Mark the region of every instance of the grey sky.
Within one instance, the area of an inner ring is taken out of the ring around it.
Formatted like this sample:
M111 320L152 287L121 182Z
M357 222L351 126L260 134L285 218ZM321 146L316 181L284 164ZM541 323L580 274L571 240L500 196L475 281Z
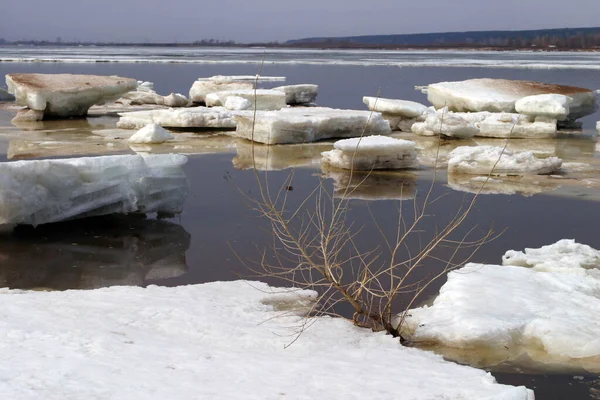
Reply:
M476 30L553 28L565 27L600 26L600 0L571 0L567 2L556 0L343 0L116 0L0 0L0 37L10 40L27 39L54 39L59 36L65 40L96 41L191 41L211 38L243 42L283 40L316 36L336 36Z

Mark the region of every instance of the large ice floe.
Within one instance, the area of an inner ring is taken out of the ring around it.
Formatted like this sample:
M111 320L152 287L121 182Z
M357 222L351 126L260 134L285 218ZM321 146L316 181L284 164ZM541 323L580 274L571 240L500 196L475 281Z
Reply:
M111 214L136 213L180 213L189 189L183 166L188 160L184 155L125 155L64 159L21 161L0 163L0 226L11 226L16 224L37 225L71 219Z
M65 118L86 116L89 108L95 104L103 104L117 99L124 94L137 89L137 80L115 76L77 75L73 74L6 74L6 81L9 91L15 95L17 104L27 107L32 110L43 112L43 118Z
M600 252L588 246L576 243L572 240L561 240L554 244L537 249L527 249L523 252L509 251L503 256L503 265L470 264L449 274L447 283L443 285L432 306L409 310L406 320L406 328L414 341L434 343L453 348L468 350L471 358L488 357L488 363L510 362L544 370L581 369L596 373L600 371Z
M309 398L340 399L397 398L400 387L403 400L441 399L486 400L534 400L533 392L525 388L497 384L492 375L484 371L444 361L440 356L414 348L403 347L391 336L356 327L341 318L324 317L308 321L301 315L314 300L314 292L275 288L259 282L236 281L174 287L115 287L85 291L43 292L37 291L1 290L0 347L11 350L3 354L3 362L11 368L0 368L0 391L6 399L74 399L87 398L142 399L181 399L204 398L234 399Z
M253 90L255 82L285 81L285 77L253 76L249 75L227 76L218 75L206 78L200 78L193 83L189 93L189 97L192 102L203 103L206 101L206 95L215 92L237 90Z
M251 89L247 90L237 90L221 91L207 94L205 98L206 105L210 107L219 106L224 106L227 108L257 110L278 110L286 107L286 96L285 92L277 90L258 89L254 90ZM236 101L236 107L228 107L227 102L232 98L245 100L243 107L240 107Z
M562 160L557 157L550 157L543 159L537 159L531 151L513 152L502 147L488 146L462 146L455 149L449 154L448 169L449 173L469 174L482 175L512 175L517 176L527 174L549 174L558 171L562 164Z
M495 113L485 111L481 112L451 112L445 107L427 116L424 122L417 122L412 125L412 132L422 136L436 136L440 133L444 136L460 138L464 139L475 136L482 137L507 138L551 138L557 135L557 120L542 116L527 116L514 113L501 112Z
M382 113L383 118L389 121L391 129L410 132L413 124L417 122L423 122L428 115L434 111L419 103L405 100L400 100L365 96L362 101L370 110Z
M290 85L274 87L273 90L285 92L285 100L287 104L292 105L307 105L315 102L318 94L318 85L312 84L299 84L295 85Z
M322 162L327 165L337 168L351 170L368 171L385 169L385 170L413 168L417 166L417 154L415 150L415 143L411 141L376 135L339 140L335 142L333 150L321 153L323 157Z
M483 78L461 81L430 84L426 90L428 99L437 109L447 107L452 111L467 112L477 112L482 111L515 113L516 109L516 102L525 97L546 94L554 94L568 96L571 100L569 107L569 113L565 118L571 120L577 119L595 112L598 107L594 92L584 88L528 81ZM540 104L545 102L555 103L555 99L545 98L541 100L537 98L535 109L545 108ZM527 111L531 109L529 106L522 109Z
M257 112L255 116L251 113L240 114L235 117L237 124L236 135L239 137L267 144L307 143L325 139L338 138L358 137L364 135L386 135L392 133L389 124L380 114L367 111L345 110L317 107L296 107L275 111Z
M234 118L239 112L228 110L222 107L195 107L187 108L138 111L119 113L120 118L116 126L123 129L139 129L149 124L157 124L163 127L174 128L220 129L236 129L236 123Z

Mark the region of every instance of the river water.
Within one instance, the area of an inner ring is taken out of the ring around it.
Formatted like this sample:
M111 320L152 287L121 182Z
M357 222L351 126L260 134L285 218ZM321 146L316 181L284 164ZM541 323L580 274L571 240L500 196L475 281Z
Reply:
M248 144L228 137L198 133L178 133L190 135L193 141L185 169L192 188L182 214L173 219L107 218L91 221L78 221L35 229L20 228L11 235L0 237L0 285L22 289L83 289L111 285L178 285L256 277L247 267L273 239L268 225L247 203L257 195L256 179L248 155ZM404 99L426 103L426 96L413 88L417 85L482 77L531 80L600 89L600 53L365 51L235 49L127 48L82 47L70 48L0 47L0 74L23 72L119 75L154 82L157 93L179 92L186 95L195 79L215 75L254 75L262 68L262 75L287 76L286 84L309 83L319 84L318 105L338 108L365 109L361 99L365 95ZM600 249L599 185L585 184L582 179L515 182L513 194L480 195L464 226L483 236L490 227L502 234L482 247L471 261L499 264L505 250L542 246L567 237ZM374 249L382 244L381 233L389 237L396 233L398 209L406 213L422 202L433 180L432 198L437 200L428 206L426 220L411 245L418 246L453 216L456 210L474 195L461 189L461 182L451 182L442 170L434 176L430 167L408 173L371 176L365 183L363 192L350 201L349 219L362 229L358 240L363 249ZM0 112L0 160L108 153L105 145L89 141L90 132L115 128L116 116L103 116L81 121L47 122L34 129L13 126L10 122L15 110L7 107ZM322 171L318 165L319 153L330 148L332 143L293 148L274 148L258 167L267 171L271 187L293 186L287 193L292 206L299 203L321 182L330 190L348 178ZM594 395L597 376L589 373L576 380L571 373L532 371L522 374L515 369L490 367L499 381L536 387L536 399L584 399ZM583 119L582 131L550 140L517 142L509 145L562 157L564 161L600 165L600 150L594 125L600 118L599 112ZM431 285L422 300L435 296L444 278ZM39 142L59 144L28 152L21 149ZM421 271L414 278L426 278L432 271ZM132 153L131 148L114 148L115 152ZM274 278L260 278L272 284L282 284ZM71 146L80 138L87 146ZM294 181L286 182L292 172Z

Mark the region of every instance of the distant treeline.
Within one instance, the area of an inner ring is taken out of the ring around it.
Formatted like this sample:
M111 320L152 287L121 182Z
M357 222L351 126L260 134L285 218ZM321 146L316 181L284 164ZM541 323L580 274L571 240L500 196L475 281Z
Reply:
M0 45L66 46L117 46L176 47L257 47L276 48L280 47L321 48L375 48L392 49L415 48L473 48L512 49L536 48L546 50L589 50L600 49L600 27L593 28L571 28L516 31L481 31L388 35L379 35L340 37L323 37L292 40L282 43L278 42L258 43L238 43L234 41L225 41L214 39L203 39L191 42L179 43L153 43L145 42L141 43L64 41L60 37L53 41L47 40L28 40L10 41L0 38Z
M462 47L527 48L535 47L546 48L587 49L600 48L600 27L593 28L571 28L516 31L483 31L388 35L378 35L343 37L331 37L309 38L287 41L285 45L308 47L421 47Z

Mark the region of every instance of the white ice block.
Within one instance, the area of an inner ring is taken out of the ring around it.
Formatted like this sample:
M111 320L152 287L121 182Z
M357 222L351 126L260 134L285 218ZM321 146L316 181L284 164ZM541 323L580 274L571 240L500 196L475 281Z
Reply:
M415 143L411 141L383 136L367 136L360 138L354 138L337 141L334 145L334 150L322 153L324 163L334 167L343 169L364 171L384 169L388 170L412 168L417 165L417 155L415 149Z
M584 88L528 81L484 78L453 82L445 82L430 84L427 88L428 100L437 108L448 107L451 111L468 112L477 112L482 111L515 113L515 102L524 97L543 94L558 94L567 96L573 99L570 105L570 114L565 118L573 120L594 113L598 107L594 92Z
M188 190L188 183L182 166L188 161L184 155L126 155L64 159L21 161L0 163L0 225L26 224L35 225L71 219L110 214L135 212L146 213L158 212L175 213L181 212Z
M535 157L531 151L513 152L502 147L486 146L462 146L455 149L449 154L448 169L448 173L457 173L481 175L513 175L517 176L527 174L549 174L559 170L562 164L562 159L555 157L549 157L545 159L539 159Z
M261 89L251 90L237 90L221 91L207 94L205 98L206 105L210 107L225 105L229 97L243 98L251 103L249 109L266 110L278 110L286 107L286 95L283 91Z
M281 91L285 93L286 98L285 99L286 103L290 105L303 105L310 104L315 102L318 94L318 85L310 84L299 84L295 85L289 85L276 87L271 90Z
M252 113L241 114L235 117L237 124L236 135L242 138L268 144L306 143L331 138L339 138L358 137L364 135L386 135L391 133L389 122L383 119L380 113L375 113L368 111L344 110L315 107L286 108L279 111L257 112L255 121Z
M115 76L77 75L71 74L6 74L6 81L10 93L15 95L17 104L28 107L34 110L43 111L45 118L57 118L80 117L87 115L88 109L93 105L116 100L124 94L137 88L137 80Z
M221 107L194 107L192 108L185 108L161 110L140 111L119 113L120 117L117 123L117 127L125 129L139 129L149 124L154 123L164 127L180 128L233 129L236 127L234 116L239 114Z
M285 77L254 76L252 75L225 76L218 75L206 78L200 78L194 82L190 90L189 95L190 100L197 103L204 103L207 94L221 91L240 90L249 90L253 89L256 82L268 82L285 81Z
M416 118L427 112L427 106L413 101L391 99L365 96L362 103L366 104L369 110L375 111L396 116L400 116L406 118Z
M569 104L573 101L570 97L558 94L543 94L539 95L529 96L520 99L515 102L515 108L518 113L535 117L544 117L561 121L567 118L570 113L570 108Z
M158 144L163 143L174 138L172 134L163 128L159 125L155 124L149 124L144 127L131 136L128 140L129 143L144 144Z

